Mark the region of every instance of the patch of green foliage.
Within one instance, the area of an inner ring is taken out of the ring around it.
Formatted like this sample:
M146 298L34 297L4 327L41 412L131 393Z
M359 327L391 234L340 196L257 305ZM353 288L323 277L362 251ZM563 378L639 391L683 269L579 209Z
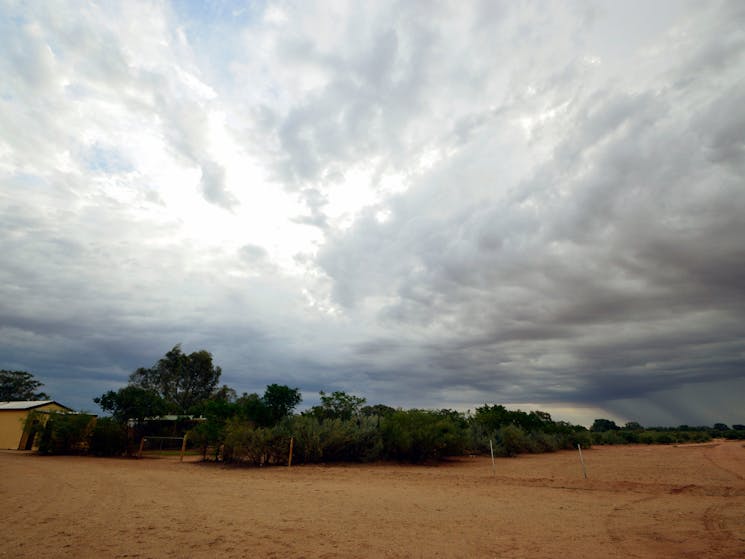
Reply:
M86 414L52 412L47 414L46 421L31 413L26 421L38 421L37 425L42 425L39 436L39 452L43 454L71 454L84 453L89 450L91 437L95 423L95 416Z

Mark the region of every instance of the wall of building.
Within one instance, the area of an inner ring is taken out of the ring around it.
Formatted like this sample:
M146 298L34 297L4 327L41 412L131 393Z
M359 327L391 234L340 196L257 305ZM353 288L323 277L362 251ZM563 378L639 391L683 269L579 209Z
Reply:
M24 433L25 422L28 415L31 411L70 411L65 408L55 403L51 403L29 410L0 410L0 449L19 449L25 446L27 438L27 433Z
M0 413L0 449L17 449L23 434L24 424L26 418L28 414L28 410L2 410Z

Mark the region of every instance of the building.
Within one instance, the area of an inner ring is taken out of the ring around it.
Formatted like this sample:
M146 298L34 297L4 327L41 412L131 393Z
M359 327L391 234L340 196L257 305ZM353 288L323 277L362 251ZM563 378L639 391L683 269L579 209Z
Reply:
M27 416L32 412L40 412L44 413L55 412L72 412L73 410L52 400L43 400L39 401L22 401L0 402L0 449L31 449L34 441L34 437L30 437L31 425L26 425Z

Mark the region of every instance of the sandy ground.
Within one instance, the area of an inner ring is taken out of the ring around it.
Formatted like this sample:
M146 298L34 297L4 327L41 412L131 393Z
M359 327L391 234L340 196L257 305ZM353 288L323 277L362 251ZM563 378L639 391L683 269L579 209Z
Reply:
M488 458L463 458L440 466L366 465L241 469L161 458L135 460L74 457L45 457L9 451L0 453L0 557L303 557L334 558L338 557L663 558L745 558L745 448L742 442L721 442L700 445L605 447L584 451L589 480L583 479L577 453L565 452L497 460L495 473Z

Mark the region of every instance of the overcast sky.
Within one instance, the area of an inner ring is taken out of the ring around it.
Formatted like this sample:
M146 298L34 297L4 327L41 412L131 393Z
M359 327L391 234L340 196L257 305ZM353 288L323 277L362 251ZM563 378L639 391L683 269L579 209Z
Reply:
M745 2L632 2L385 2L32 2L0 0L0 368L34 372L54 398L75 408L97 411L91 398L124 385L134 368L151 365L178 342L188 352L206 348L223 371L222 381L240 391L259 392L272 382L301 387L306 405L315 403L318 390L344 390L392 406L470 409L487 402L548 411L556 418L589 425L596 416L654 424L745 422Z

